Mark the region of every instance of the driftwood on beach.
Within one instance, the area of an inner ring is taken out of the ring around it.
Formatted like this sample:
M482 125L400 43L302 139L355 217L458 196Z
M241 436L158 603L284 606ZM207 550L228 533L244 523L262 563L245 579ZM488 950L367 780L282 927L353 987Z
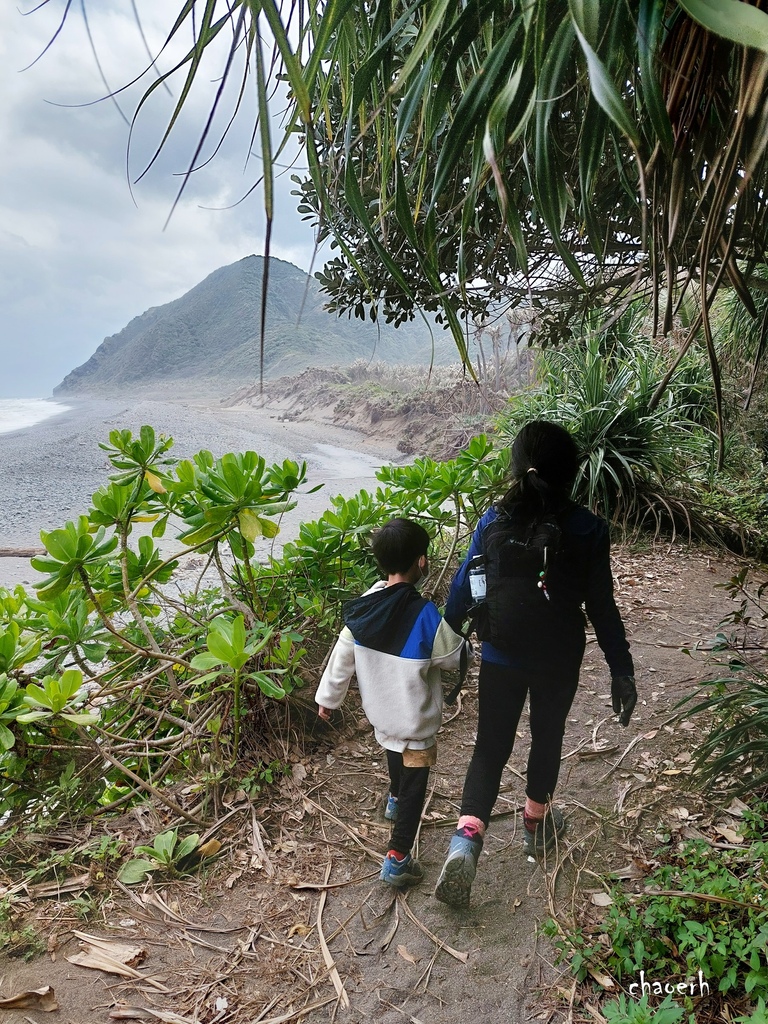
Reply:
M0 548L0 557L7 557L30 558L45 554L45 550L42 548Z

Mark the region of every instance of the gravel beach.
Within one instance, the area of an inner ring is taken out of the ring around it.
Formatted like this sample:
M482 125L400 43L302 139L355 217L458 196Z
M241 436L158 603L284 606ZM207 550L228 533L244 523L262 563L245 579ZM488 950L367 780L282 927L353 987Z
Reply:
M297 508L283 518L280 539L286 540L296 533L300 522L317 518L328 506L331 495L352 495L362 488L376 487L375 472L381 464L403 461L403 457L389 441L364 436L356 431L313 421L288 422L279 420L275 409L240 406L228 409L214 399L159 399L155 396L120 399L57 399L71 407L67 412L19 431L0 434L0 464L3 473L0 494L0 550L40 549L40 530L56 529L88 510L92 493L106 482L112 468L98 442L106 442L111 430L128 428L136 433L144 423L175 439L171 454L183 459L207 448L217 457L227 452L254 450L270 463L289 458L308 463L308 489L322 483L320 492L299 495ZM28 585L39 577L30 566L28 557L0 557L0 586Z

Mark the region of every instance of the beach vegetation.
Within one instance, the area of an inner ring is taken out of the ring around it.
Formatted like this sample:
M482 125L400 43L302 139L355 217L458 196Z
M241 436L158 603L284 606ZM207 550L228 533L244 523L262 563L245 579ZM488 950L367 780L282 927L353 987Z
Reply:
M0 591L0 734L2 786L0 809L9 824L114 812L148 796L197 830L219 812L228 792L278 784L287 758L279 736L286 700L313 678L341 624L343 601L368 589L379 576L368 542L372 530L396 514L418 519L433 536L433 568L428 590L440 600L480 513L508 486L509 448L484 435L473 438L452 460L415 459L410 465L381 467L376 490L329 498L327 510L278 550L271 544L306 480L306 466L290 460L270 466L253 451L215 458L207 450L174 462L172 445L145 426L135 446L129 431L112 432L107 450L115 472L79 519L41 535L46 551L34 561L46 574L32 593ZM707 383L700 364L681 363L668 401L650 412L643 403L664 368L656 349L622 345L621 333L610 339L597 326L580 344L545 356L549 369L529 392L512 400L499 428L504 439L515 429L515 416L546 415L567 423L583 453L579 498L623 525L647 523L652 494L663 495L650 521L654 530L666 529L687 506L684 522L694 530L696 494L714 441Z
M651 338L647 307L635 303L617 317L593 314L570 326L571 336L568 345L539 353L535 384L511 398L498 418L498 433L509 443L523 424L533 418L548 418L565 426L575 439L581 459L573 498L626 530L640 528L694 536L760 555L768 550L768 498L761 484L766 471L759 433L745 429L739 416L730 415L724 442L728 469L716 470L718 442L713 386L707 361L699 352L689 350L681 358L674 346L663 348ZM733 339L724 329L721 346L732 347ZM663 381L666 387L661 401L654 400ZM736 386L733 377L724 378L729 387Z
M17 720L19 716L26 708L18 682L3 673L0 676L0 747L5 751L9 750L15 745L16 737L9 725Z
M704 680L679 706L686 715L696 715L702 724L701 737L693 752L696 772L703 785L738 795L768 792L768 674L766 660L765 626L768 621L768 579L750 571L745 567L728 581L727 590L737 606L721 625L713 647L722 662L722 670L712 679ZM758 821L765 831L767 820Z
M3 786L0 809L13 822L116 810L148 794L192 824L200 824L215 810L226 787L262 787L282 777L283 751L274 745L274 708L305 682L339 629L343 601L369 587L379 575L367 541L372 530L394 515L417 516L434 536L439 565L433 584L439 590L482 505L503 488L509 454L479 436L449 463L420 458L411 466L382 468L377 492L330 498L328 510L315 522L306 522L278 554L267 547L306 479L306 466L290 460L270 466L253 451L216 457L203 450L190 459L173 460L170 441L144 426L136 439L129 431L113 431L105 448L115 473L94 495L90 510L74 521L40 535L46 551L34 563L45 575L32 593L0 591L5 666L2 694ZM180 805L173 783L192 777L186 806ZM163 546L172 532L176 540L171 555Z

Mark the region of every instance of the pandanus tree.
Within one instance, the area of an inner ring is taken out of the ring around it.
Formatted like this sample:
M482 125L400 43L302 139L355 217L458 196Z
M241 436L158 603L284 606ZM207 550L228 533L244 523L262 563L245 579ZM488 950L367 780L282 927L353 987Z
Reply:
M319 240L332 236L336 252L319 275L334 310L400 322L422 308L436 312L448 324L465 362L467 317L483 317L525 302L541 344L566 338L573 315L601 304L620 308L635 295L648 294L655 336L667 334L686 295L694 296L696 309L683 349L702 336L710 359L720 413L719 371L708 313L719 288L729 286L753 316L752 274L764 262L768 232L766 185L768 17L760 0L381 0L359 4L350 0L185 0L168 35L167 52L176 52L184 39L183 55L150 86L137 113L159 87L177 76L184 82L161 149L188 97L209 57L220 61L217 91L188 174L217 146L216 117L223 113L226 132L240 111L246 90L255 89L258 110L252 140L261 150L260 176L267 218L267 253L274 210L274 168L292 139L301 138L309 171L296 178L300 211L316 224ZM240 75L234 108L222 112L228 80ZM280 131L275 131L274 110L284 111Z

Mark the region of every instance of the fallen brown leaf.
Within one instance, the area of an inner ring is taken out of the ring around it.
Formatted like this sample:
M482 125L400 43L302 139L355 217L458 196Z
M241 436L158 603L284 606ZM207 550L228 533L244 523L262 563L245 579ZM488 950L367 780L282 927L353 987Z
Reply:
M37 990L28 990L0 1000L0 1009L36 1009L42 1012L51 1012L59 1009L59 1005L55 998L54 989L50 986L45 986Z
M415 965L418 963L417 959L408 951L406 946L401 944L397 946L397 952L403 959L412 964Z

